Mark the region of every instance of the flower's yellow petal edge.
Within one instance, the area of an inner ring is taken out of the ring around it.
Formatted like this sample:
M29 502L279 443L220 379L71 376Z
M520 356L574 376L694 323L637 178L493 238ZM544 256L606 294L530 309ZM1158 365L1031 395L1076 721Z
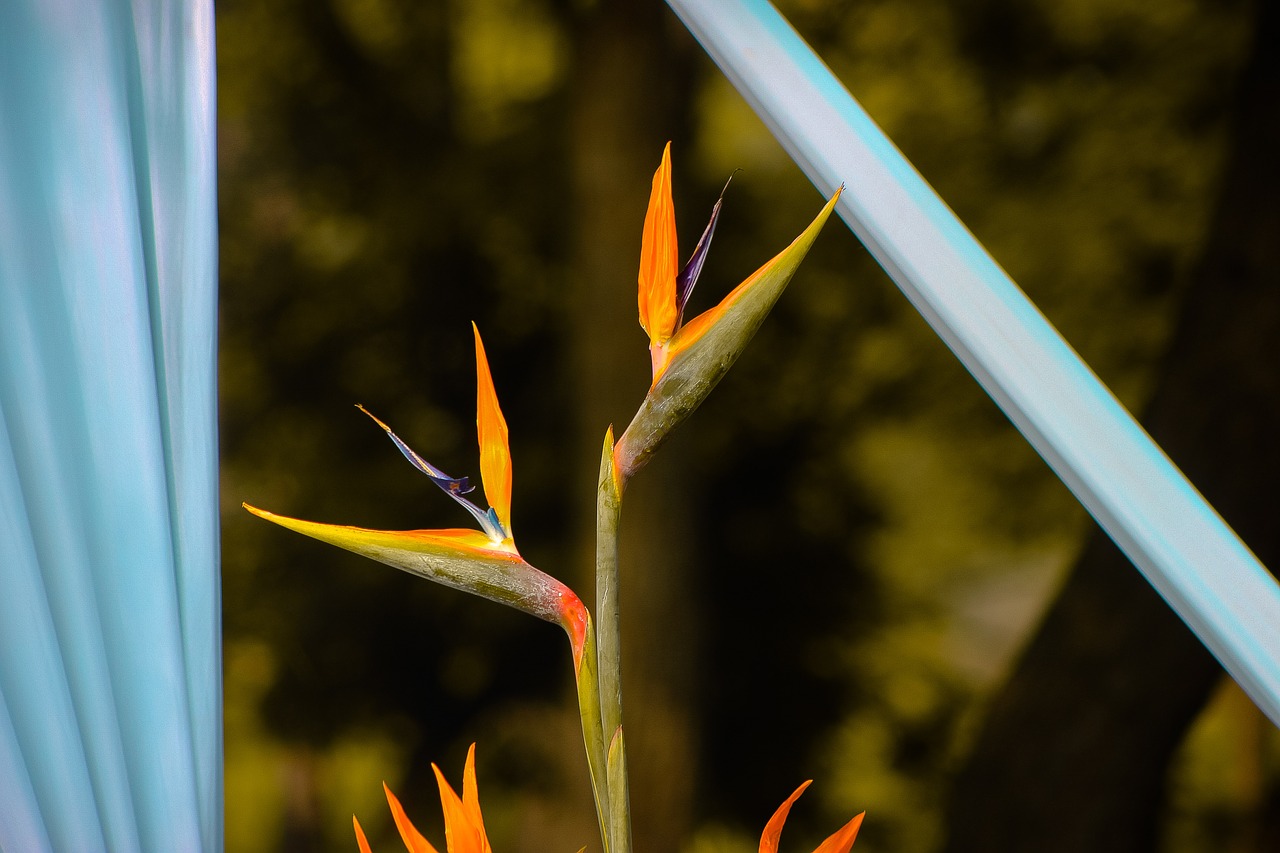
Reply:
M480 452L480 472L487 502L495 511L509 539L512 537L511 524L512 468L507 424L499 405L487 359L479 331L473 322L475 342L477 377L477 429Z
M654 345L663 344L673 335L677 318L676 299L676 280L679 270L678 249L672 189L670 146L669 141L664 149L661 163L653 178L650 198L643 227L639 279L639 307L640 323Z

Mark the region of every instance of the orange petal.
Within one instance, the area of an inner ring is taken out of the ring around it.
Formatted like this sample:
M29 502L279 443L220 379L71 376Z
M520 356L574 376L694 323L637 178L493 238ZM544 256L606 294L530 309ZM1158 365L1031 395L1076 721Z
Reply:
M672 191L670 149L669 142L665 148L660 166L654 176L649 203L643 227L639 279L639 305L640 323L654 345L663 343L673 335L677 321L676 280L679 270L677 239Z
M829 837L817 848L814 853L848 853L854 842L866 812L856 816L846 825Z
M353 825L360 853L372 853L372 852L366 837L356 817L353 814Z
M463 791L463 807L473 825L479 828L480 834L483 841L485 853L489 853L490 849L488 840L484 830L482 814L480 809L475 769L475 744L473 743L469 749L464 768Z
M512 490L512 471L507 424L499 406L491 374L478 328L474 325L477 372L477 425L480 454L481 477L487 502L494 509L507 536L511 538L510 510Z
M780 806L768 822L762 834L759 847L759 853L777 853L780 835L792 805L811 783L813 780L808 780L799 786Z
M396 826L409 853L439 853L421 834L408 818L400 802L384 781L384 789Z
M489 853L490 848L482 823L476 823L456 793L448 783L439 768L433 763L432 767L437 779L444 816L448 853Z

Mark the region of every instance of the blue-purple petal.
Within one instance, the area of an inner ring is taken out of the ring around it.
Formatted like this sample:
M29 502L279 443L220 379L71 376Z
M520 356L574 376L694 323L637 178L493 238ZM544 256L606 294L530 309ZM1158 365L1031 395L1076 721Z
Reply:
M473 516L487 535L497 543L509 538L509 532L503 527L494 509L485 510L463 496L475 490L467 477L453 478L421 457L401 439L384 423L362 406L357 407L375 421L385 432L408 461L417 469L428 476L433 482Z
M501 542L509 536L502 526L494 509L483 510L476 504L456 493L449 492L450 496L475 518L485 533L495 542Z
M676 284L677 330L681 324L685 306L700 274L707 255L722 206L724 191L723 188L720 197L714 205L709 222L690 257L678 275ZM727 181L724 189L728 187Z
M443 490L453 496L458 496L469 493L474 490L467 477L453 478L421 457L401 439L384 423L362 406L357 406L361 411L368 415L384 430L402 454L414 467L431 478L434 483Z

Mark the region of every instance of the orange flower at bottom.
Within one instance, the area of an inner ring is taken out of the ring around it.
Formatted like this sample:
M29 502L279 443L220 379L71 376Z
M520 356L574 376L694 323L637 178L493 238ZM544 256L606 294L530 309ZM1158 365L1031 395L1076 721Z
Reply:
M444 817L447 853L493 853L487 837L479 804L475 770L475 743L469 749L464 768L463 794L460 799L436 765L432 765L438 784ZM384 782L384 789L396 826L409 853L440 853L420 832L409 819L398 799ZM767 823L760 840L759 853L777 853L780 835L792 805L811 783L810 779L801 785L781 805ZM865 813L860 813L820 844L813 853L850 853ZM353 826L360 853L373 853L359 822L353 814Z
M468 752L464 769L463 796L459 798L436 765L432 765L438 783L444 817L447 853L492 853L485 831L479 804L474 762L475 748L473 743ZM409 853L439 853L414 826L397 798L384 782L384 788L395 824ZM354 831L361 853L371 853L371 849L357 819L353 816Z
M810 784L812 779L801 784L795 791L777 810L767 824L761 837L758 853L777 853L780 834L791 807ZM865 814L861 813L820 844L813 853L848 853L853 844Z

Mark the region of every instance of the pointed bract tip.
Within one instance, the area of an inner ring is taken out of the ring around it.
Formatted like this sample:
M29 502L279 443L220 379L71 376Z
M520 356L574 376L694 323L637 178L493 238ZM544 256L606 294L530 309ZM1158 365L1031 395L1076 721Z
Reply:
M613 490L616 497L620 499L625 484L619 464L615 439L612 424L607 428L604 444L603 457L608 459Z

